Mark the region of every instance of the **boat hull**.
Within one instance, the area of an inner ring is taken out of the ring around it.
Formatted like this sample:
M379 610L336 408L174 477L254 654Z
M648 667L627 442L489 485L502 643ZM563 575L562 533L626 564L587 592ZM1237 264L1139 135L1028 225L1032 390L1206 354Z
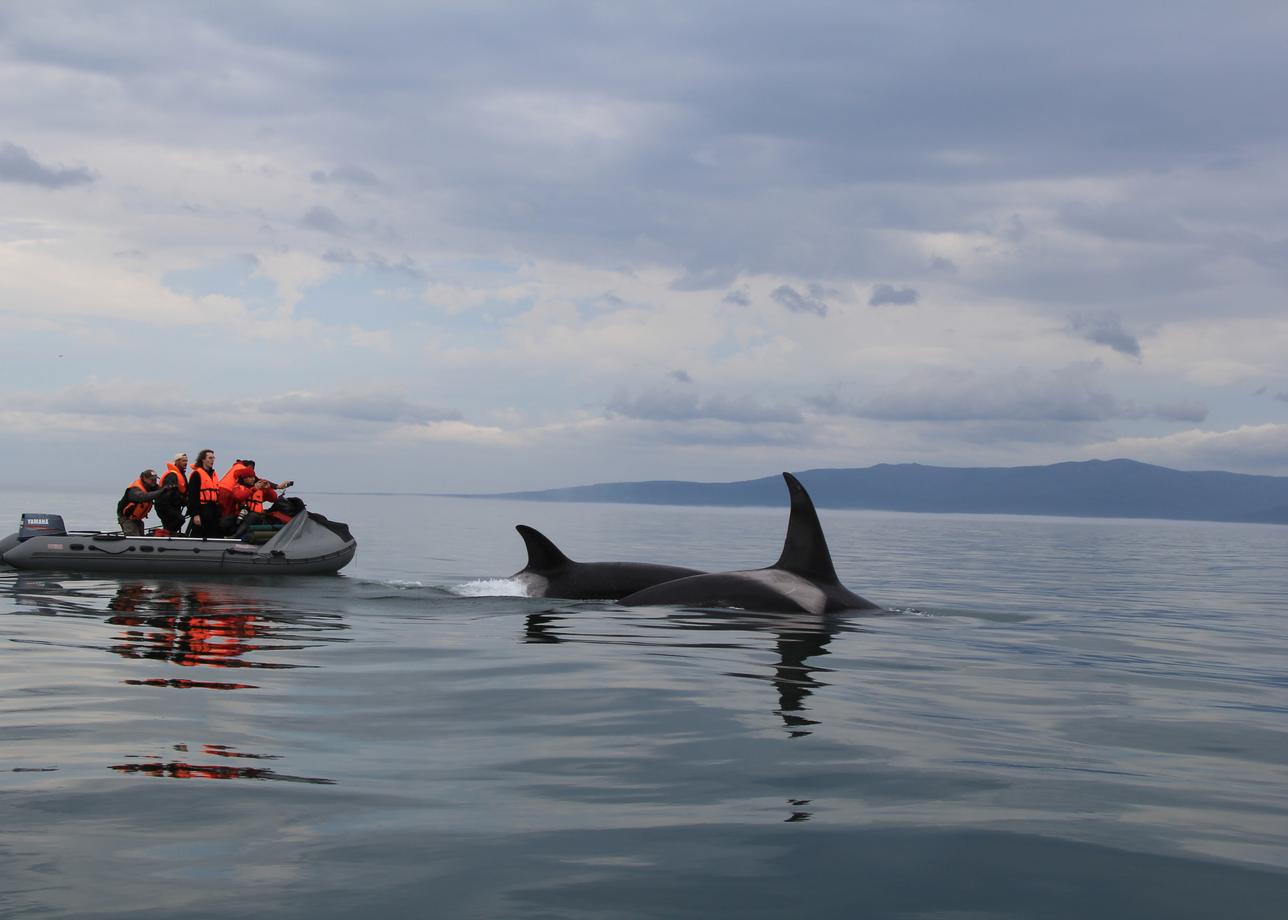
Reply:
M305 511L267 542L258 546L231 539L206 539L178 536L163 537L77 532L33 536L20 541L9 537L0 542L4 562L18 569L116 574L143 574L161 576L172 574L229 575L310 575L335 573L351 562L356 553L356 544L343 525L334 526L323 519L310 519Z

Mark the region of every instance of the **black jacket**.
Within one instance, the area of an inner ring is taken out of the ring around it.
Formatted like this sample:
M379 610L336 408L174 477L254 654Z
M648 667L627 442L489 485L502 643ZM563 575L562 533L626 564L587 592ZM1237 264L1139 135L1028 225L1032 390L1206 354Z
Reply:
M139 504L147 502L154 502L167 491L163 488L148 492L130 485L125 491L117 506L117 515L119 516L127 504Z
M185 504L186 495L179 492L179 474L171 470L167 470L166 474L162 477L160 483L162 487L173 486L171 490L157 499L156 505L174 509L177 512L181 512Z
M161 477L160 484L162 486L173 484L176 488L176 494L177 492L177 488L180 484L178 474L173 470L167 470L165 474Z
M202 504L199 500L201 488L201 479L196 472L196 468L193 468L189 475L187 494L187 507L190 516L195 516L202 513ZM217 505L217 502L206 502L207 505L213 504Z

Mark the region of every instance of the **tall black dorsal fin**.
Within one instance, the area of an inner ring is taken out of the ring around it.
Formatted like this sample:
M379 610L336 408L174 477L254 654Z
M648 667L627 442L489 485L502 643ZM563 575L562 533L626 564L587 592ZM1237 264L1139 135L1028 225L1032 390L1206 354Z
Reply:
M554 569L572 562L552 541L537 530L527 525L519 524L516 529L524 541L528 552L528 563L524 570L537 572Z
M774 567L808 578L818 583L839 583L827 544L811 498L797 479L785 471L783 476L788 486L791 504L788 526L782 554Z

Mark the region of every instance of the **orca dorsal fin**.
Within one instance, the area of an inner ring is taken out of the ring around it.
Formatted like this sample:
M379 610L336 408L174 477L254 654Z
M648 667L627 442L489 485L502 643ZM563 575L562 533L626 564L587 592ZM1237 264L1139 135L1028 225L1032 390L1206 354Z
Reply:
M819 583L839 583L827 544L811 498L798 480L791 473L784 472L783 476L788 486L791 504L786 536L781 556L773 567L787 571Z
M528 554L528 562L524 570L538 572L551 570L572 562L556 545L536 529L519 523L516 529L524 541Z

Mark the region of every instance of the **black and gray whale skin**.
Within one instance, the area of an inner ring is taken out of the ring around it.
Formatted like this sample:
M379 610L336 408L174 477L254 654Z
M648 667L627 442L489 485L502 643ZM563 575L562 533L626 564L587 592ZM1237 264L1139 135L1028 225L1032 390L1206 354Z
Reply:
M511 578L525 585L529 596L588 600L592 599L617 600L663 582L701 574L700 570L674 566L627 562L577 562L570 559L550 540L534 528L521 524L515 527L526 544L528 564Z
M658 584L622 598L620 603L626 606L680 606L704 608L735 608L759 612L800 612L818 614L863 610L880 610L879 606L850 591L840 583L814 506L807 492L793 475L783 472L792 503L784 546L779 559L773 566L755 570L696 575Z

